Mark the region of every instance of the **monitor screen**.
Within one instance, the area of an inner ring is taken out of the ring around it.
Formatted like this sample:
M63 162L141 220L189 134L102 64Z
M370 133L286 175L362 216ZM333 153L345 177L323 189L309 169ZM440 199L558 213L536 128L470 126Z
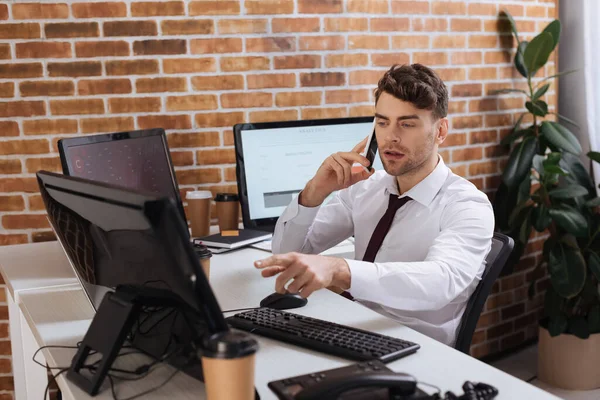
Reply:
M276 123L256 124L243 124L236 133L242 153L237 156L243 161L243 165L238 165L243 171L245 197L249 219L253 220L270 219L279 217L291 201L314 175L325 159L332 154L341 151L349 151L368 135L372 127L372 118L348 118L339 120L330 120L296 121L295 126L280 126ZM376 170L383 169L380 158L376 156L374 166Z

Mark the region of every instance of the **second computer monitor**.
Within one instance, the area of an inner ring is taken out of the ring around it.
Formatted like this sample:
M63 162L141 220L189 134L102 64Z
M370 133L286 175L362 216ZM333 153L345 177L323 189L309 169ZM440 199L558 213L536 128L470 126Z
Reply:
M239 124L234 126L234 138L236 150L237 181L245 227L272 231L278 218L296 195L300 192L317 171L319 167L328 156L339 151L349 151L370 134L373 124L373 117L348 118ZM376 156L374 164L375 171L383 169L380 158Z

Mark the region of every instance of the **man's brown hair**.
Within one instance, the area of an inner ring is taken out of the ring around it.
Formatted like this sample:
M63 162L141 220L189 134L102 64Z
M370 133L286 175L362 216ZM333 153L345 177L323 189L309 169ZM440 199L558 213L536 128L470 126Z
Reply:
M412 103L416 108L431 110L435 119L446 117L448 109L448 94L446 86L436 73L426 66L417 63L410 65L393 65L383 76L379 81L377 89L375 91L375 102L376 104L383 91L401 100Z

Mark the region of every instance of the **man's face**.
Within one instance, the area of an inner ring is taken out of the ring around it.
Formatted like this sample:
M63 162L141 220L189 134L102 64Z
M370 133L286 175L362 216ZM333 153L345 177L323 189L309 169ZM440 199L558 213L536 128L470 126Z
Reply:
M417 171L420 167L437 154L438 144L442 142L438 139L438 131L442 120L434 121L432 111L419 109L410 103L396 98L385 92L380 97L375 108L376 127L375 129L380 158L387 173L394 176L398 176Z

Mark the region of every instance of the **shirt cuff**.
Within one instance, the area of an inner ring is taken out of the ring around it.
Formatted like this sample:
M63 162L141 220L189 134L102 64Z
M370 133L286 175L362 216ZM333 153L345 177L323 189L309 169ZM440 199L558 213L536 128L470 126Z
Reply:
M350 288L348 290L355 298L367 300L369 299L369 293L376 289L376 284L379 279L377 273L375 266L373 263L363 261L348 259L344 259L348 264L350 270L351 278Z
M321 206L313 207L307 207L303 206L298 203L298 197L296 197L289 205L282 216L283 223L287 222L292 221L296 224L301 225L311 225L316 217L317 214Z

